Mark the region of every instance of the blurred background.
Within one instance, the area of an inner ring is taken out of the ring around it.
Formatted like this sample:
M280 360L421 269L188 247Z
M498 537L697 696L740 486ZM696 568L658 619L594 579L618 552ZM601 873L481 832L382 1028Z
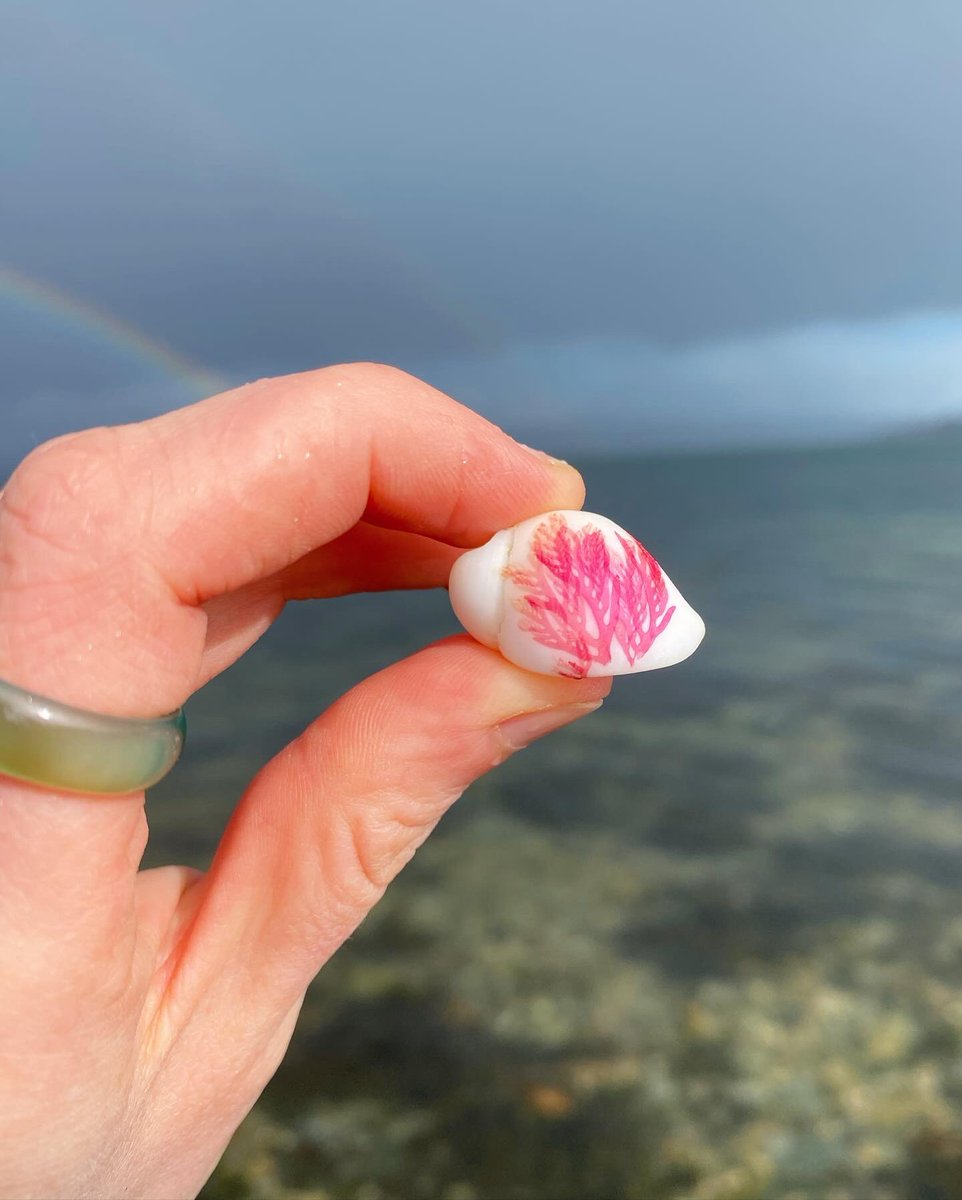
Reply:
M358 358L387 360L423 376L530 442L575 461L589 482L588 506L615 518L647 543L708 622L709 638L690 664L620 683L601 715L524 754L470 791L310 993L290 1054L206 1189L208 1200L894 1200L962 1197L962 532L962 155L962 9L951 0L754 2L331 0L325 3L8 3L0 7L0 477L36 443L70 428L141 418L247 379ZM350 598L291 610L245 659L191 702L191 740L181 768L150 797L151 861L206 863L233 802L256 767L353 681L455 627L443 595Z

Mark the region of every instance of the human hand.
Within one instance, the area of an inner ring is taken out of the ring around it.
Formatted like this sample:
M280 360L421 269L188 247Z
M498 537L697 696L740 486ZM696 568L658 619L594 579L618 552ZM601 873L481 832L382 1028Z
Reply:
M255 777L233 814L209 872L173 867L137 872L148 834L142 797L95 798L55 793L0 776L0 1194L10 1197L175 1197L195 1195L283 1056L308 982L359 923L464 787L526 741L585 713L609 691L610 679L573 680L528 674L463 635L444 640L369 678L338 701ZM521 446L472 412L397 370L366 364L259 382L145 423L72 435L40 447L17 469L0 498L0 678L76 706L115 715L151 717L169 712L244 653L288 601L379 589L442 586L459 551L530 515L581 506L584 488L576 471Z

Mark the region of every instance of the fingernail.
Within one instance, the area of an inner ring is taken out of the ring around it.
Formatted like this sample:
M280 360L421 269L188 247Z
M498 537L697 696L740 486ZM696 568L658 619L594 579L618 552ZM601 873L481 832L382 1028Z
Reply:
M511 718L499 724L498 729L501 736L511 750L518 750L528 746L531 742L600 708L603 702L599 700L528 712Z

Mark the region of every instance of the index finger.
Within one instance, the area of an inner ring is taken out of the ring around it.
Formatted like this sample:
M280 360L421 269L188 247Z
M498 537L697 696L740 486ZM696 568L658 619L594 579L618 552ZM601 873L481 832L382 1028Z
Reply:
M577 472L517 443L497 427L424 383L392 368L360 364L263 381L140 424L77 434L40 448L15 472L0 500L0 676L67 702L120 715L153 715L174 708L191 692L203 645L205 619L197 605L271 574L352 527L359 519L421 533L456 546L478 545L496 530L551 508L581 506L584 490Z

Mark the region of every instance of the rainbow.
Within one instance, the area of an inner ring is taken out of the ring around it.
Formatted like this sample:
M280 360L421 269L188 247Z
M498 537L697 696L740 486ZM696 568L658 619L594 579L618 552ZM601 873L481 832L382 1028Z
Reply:
M223 378L194 362L165 344L108 312L74 296L51 284L0 263L0 299L65 320L81 331L98 339L117 351L128 354L141 363L165 375L173 377L199 396L205 396L224 389L228 384Z

